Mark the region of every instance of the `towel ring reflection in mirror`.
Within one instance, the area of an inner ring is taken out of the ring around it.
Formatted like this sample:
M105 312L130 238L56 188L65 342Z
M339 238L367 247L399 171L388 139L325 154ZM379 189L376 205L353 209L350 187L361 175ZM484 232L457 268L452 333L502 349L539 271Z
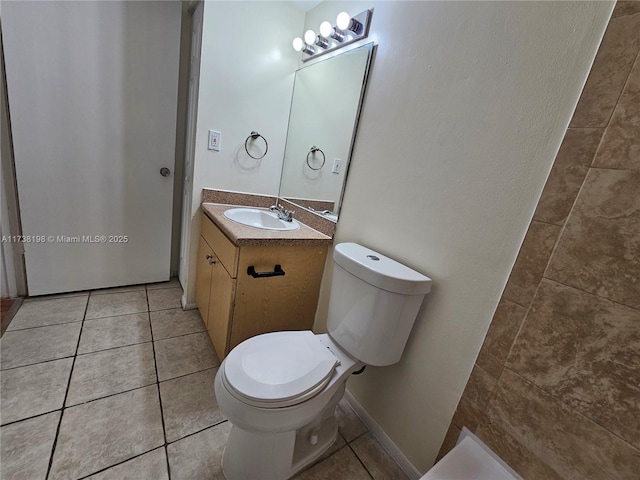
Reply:
M307 155L306 160L307 166L313 170L319 170L324 166L326 159L324 152L319 148L314 145L311 148ZM312 155L312 153L315 158L317 152L321 152L319 153L322 154L322 162L320 166L316 168L311 165L310 160L310 155Z
M267 154L268 150L268 143L265 137L255 131L252 131L245 141L245 150L248 155L252 158L258 160L263 158ZM250 153L248 145L250 141L254 141L261 137L264 142L265 146L264 153L260 156L255 156Z

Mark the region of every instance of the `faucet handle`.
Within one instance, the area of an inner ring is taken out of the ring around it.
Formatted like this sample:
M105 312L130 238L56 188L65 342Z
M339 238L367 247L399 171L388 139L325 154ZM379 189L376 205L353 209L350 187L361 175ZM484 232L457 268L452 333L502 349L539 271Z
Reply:
M291 210L285 210L286 221L290 221L289 222L292 220L293 216L295 213L295 211Z

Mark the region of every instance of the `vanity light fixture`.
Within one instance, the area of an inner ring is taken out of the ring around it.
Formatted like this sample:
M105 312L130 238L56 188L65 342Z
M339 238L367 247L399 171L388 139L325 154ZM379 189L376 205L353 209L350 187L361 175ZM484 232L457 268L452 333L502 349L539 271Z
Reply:
M352 32L357 35L362 33L364 29L363 25L360 21L355 18L353 18L346 12L342 12L337 15L336 24L339 29L344 31L348 31Z
M318 35L312 30L307 30L304 35L304 42L308 45L315 45L321 47L319 48L325 49L329 47L329 43L328 39L327 39L322 36Z
M316 39L316 35L314 31L310 29L305 32L304 36L304 40L306 44L312 45L314 44Z
M295 37L292 43L294 50L303 52L305 54L309 55L313 55L316 53L314 47L305 43L300 37Z
M340 31L336 28L333 27L329 21L324 21L320 26L320 35L325 38L330 38L335 40L340 43L345 40L345 35Z
M304 40L298 37L294 39L293 44L294 49L303 53L303 62L337 49L364 38L368 36L370 23L372 14L372 10L367 10L353 17L346 12L339 13L336 19L336 26L332 25L329 21L322 22L319 29L319 35L313 30L307 30L304 35ZM316 50L316 46L321 48Z

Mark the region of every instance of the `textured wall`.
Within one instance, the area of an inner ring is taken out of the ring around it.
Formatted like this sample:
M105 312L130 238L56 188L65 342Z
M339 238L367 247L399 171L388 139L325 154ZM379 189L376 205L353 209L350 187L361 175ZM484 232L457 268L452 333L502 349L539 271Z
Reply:
M323 18L333 18L343 9L355 15L368 6L374 7L370 35L378 44L368 83L334 243L355 241L400 261L432 277L434 285L419 314L400 363L387 368L370 368L347 382L349 391L420 473L432 466L490 323L592 63L613 8L612 2L378 2L323 2L306 16L307 25L317 27ZM324 330L333 264L327 263L314 330Z
M450 451L463 425L472 430L526 479L611 478L636 479L640 468L640 230L640 2L618 2L572 119L466 388L461 399L439 456Z

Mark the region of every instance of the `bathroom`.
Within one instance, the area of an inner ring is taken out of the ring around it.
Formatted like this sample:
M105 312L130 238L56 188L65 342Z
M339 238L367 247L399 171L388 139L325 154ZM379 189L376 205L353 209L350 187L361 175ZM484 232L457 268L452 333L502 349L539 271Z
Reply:
M395 474L418 479L455 442L462 427L472 430L523 478L631 478L640 468L638 349L638 245L639 239L637 107L640 8L632 2L205 2L201 7L202 39L191 189L176 187L171 228L174 233L166 277L177 275L184 292L180 306L193 310L202 188L278 196L295 70L304 65L290 40L344 10L353 15L373 8L368 41L376 43L333 243L358 242L429 276L434 284L418 315L401 361L391 367L372 368L349 380L347 398L370 431L307 471L308 478L395 478L369 464L353 442L367 445L393 463ZM255 129L269 139L269 153L257 166L236 161L246 137ZM326 261L313 331L325 332L333 263ZM195 4L185 3L171 13L182 17L181 46L188 49ZM188 80L181 69L182 135L186 137ZM8 57L7 24L12 5L1 6L4 53ZM210 129L221 131L221 151L206 148ZM169 441L167 469L172 478L182 478L172 465ZM87 467L78 478L109 469ZM52 456L52 445L46 447L45 476ZM7 143L3 126L3 183ZM11 72L7 71L9 106L11 110ZM20 198L21 210L30 200ZM132 278L131 284L151 282Z

